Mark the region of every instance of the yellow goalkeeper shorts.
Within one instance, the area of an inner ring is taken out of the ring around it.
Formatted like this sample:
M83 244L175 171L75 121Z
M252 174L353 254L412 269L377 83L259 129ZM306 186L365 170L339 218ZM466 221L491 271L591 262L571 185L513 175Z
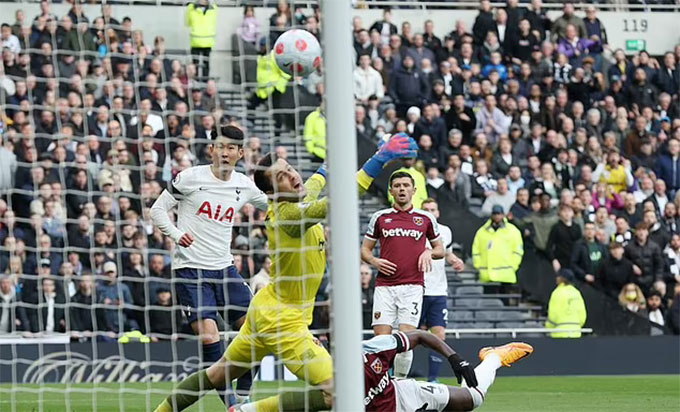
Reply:
M224 356L227 362L241 367L250 368L253 362L258 362L265 356L269 354L275 355L288 369L300 379L316 386L333 378L333 369L332 358L326 349L318 344L309 330L301 309L294 309L282 308L282 304L274 296L258 296L264 294L262 290L253 300L247 314L246 321L235 338L229 345Z

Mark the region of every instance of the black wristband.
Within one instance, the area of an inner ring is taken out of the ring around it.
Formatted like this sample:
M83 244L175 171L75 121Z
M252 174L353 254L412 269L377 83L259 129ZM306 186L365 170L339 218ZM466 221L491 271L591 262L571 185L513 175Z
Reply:
M448 359L449 363L453 365L454 364L459 364L463 359L456 353L453 354L448 357Z

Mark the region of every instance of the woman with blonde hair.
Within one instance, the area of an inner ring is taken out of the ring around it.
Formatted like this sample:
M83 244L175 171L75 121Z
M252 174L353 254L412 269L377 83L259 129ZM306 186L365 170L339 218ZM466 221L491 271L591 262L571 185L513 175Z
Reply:
M618 297L619 304L624 308L630 311L642 314L646 314L646 301L643 293L639 286L633 283L627 283L622 289Z

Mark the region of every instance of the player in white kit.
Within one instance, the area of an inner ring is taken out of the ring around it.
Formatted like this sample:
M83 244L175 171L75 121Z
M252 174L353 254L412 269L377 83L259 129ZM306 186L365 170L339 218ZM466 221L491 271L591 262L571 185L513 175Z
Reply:
M453 241L452 233L449 227L438 222L440 235L445 249L445 258L432 261L432 270L425 273L425 288L420 323L421 328L428 329L440 339L445 340L445 330L447 326L448 314L447 304L448 286L445 264L449 263L457 272L464 268L464 262L453 253L451 248ZM433 382L437 380L440 368L444 360L438 352L430 350L428 381ZM421 208L439 220L440 214L436 200L429 198L423 201Z
M267 196L257 188L252 180L233 169L244 154L243 144L244 134L238 127L224 126L208 150L212 157L212 164L192 167L177 174L168 190L164 190L151 208L151 214L154 224L166 235L172 238L179 247L175 248L172 261L176 296L195 334L200 336L202 341L202 360L209 365L219 360L224 351L218 328L218 313L237 331L243 324L252 293L234 265L234 259L230 249L234 219L239 211L247 202L259 209L267 210L268 204ZM236 383L239 394L247 395L252 381L252 374L247 374ZM171 220L167 212L177 208L177 227Z

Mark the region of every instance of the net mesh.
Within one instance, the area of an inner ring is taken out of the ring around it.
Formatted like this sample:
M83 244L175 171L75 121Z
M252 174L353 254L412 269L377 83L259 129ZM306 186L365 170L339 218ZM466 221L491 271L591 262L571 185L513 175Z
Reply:
M218 41L209 58L190 47L188 30L172 25L185 23L186 7L55 6L44 8L35 3L13 5L24 13L23 22L11 27L18 41L3 42L4 72L0 103L2 183L0 188L2 300L0 344L0 410L153 410L174 384L200 368L204 347L187 322L188 310L179 303L176 291L178 280L171 270L172 253L178 246L152 222L151 206L178 173L192 166L211 163L210 131L230 123L245 130L245 156L236 169L250 177L263 154L273 150L307 177L319 166L317 160L306 152L302 137L305 116L319 106L322 77L317 74L288 84L285 91L261 98L256 97L257 60L262 50L269 50L274 36L267 36L270 8L258 8L255 15L263 27L241 25L243 8L225 6L218 11L228 24L218 24ZM257 292L267 282L270 263L264 212L248 204L235 215L231 246L236 269ZM262 360L257 387L261 396L281 392L295 377L270 355ZM328 341L327 279L323 278L311 326L323 343ZM219 313L217 324L225 344L237 333L229 310L246 310L245 306L227 301L225 305L211 307ZM222 405L213 395L197 404L200 411ZM154 22L146 13L161 15L170 25ZM211 285L229 295L229 281ZM200 295L197 302L205 309L211 309ZM7 12L2 23L13 24Z

